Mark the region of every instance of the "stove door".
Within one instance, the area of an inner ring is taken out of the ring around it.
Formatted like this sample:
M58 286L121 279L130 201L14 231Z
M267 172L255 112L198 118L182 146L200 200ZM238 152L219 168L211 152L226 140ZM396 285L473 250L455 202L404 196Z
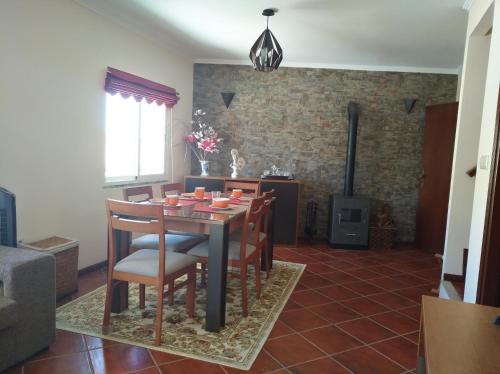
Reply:
M335 197L333 203L333 209L331 218L332 222L331 244L338 246L339 245L367 247L368 243L369 204L369 201L365 199L339 197Z

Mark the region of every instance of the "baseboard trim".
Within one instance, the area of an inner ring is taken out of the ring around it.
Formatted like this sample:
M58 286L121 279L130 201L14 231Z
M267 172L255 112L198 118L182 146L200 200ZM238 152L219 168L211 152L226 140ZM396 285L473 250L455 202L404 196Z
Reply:
M454 274L444 273L443 276L443 280L447 281L451 281L451 282L455 281L460 282L464 282L465 280L464 276L462 275L458 275Z
M79 270L78 273L79 276L87 274L99 269L107 265L107 260L105 260L100 262L86 267Z

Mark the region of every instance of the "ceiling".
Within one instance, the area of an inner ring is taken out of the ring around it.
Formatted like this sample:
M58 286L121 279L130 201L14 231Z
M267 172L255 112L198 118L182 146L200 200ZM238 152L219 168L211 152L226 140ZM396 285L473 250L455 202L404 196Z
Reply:
M456 73L462 62L465 41L467 14L462 7L463 0L243 0L75 0L81 4L165 47L177 50L197 62L214 63L251 64L248 57L249 49L266 26L266 18L261 15L263 8L279 8L277 15L269 19L269 26L284 50L283 66L338 68L374 70Z

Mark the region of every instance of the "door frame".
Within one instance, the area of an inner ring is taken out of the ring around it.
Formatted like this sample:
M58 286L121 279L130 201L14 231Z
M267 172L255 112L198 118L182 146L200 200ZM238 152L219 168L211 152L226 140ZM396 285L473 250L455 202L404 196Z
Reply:
M477 289L476 303L485 305L496 306L500 306L500 230L495 230L500 224L500 123L500 88L499 91L495 128L490 177L487 200L486 213L480 263L479 278Z

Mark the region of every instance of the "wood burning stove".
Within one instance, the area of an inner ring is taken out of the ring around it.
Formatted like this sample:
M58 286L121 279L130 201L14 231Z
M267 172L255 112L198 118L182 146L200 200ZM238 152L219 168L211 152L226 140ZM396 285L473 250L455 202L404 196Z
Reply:
M353 196L353 189L355 165L355 160L358 120L359 112L357 104L353 102L349 102L347 109L349 122L345 178L344 191L344 195L331 195L330 198L328 228L327 229L329 243L332 247L360 249L368 248L368 231L370 215L370 201L365 198Z

